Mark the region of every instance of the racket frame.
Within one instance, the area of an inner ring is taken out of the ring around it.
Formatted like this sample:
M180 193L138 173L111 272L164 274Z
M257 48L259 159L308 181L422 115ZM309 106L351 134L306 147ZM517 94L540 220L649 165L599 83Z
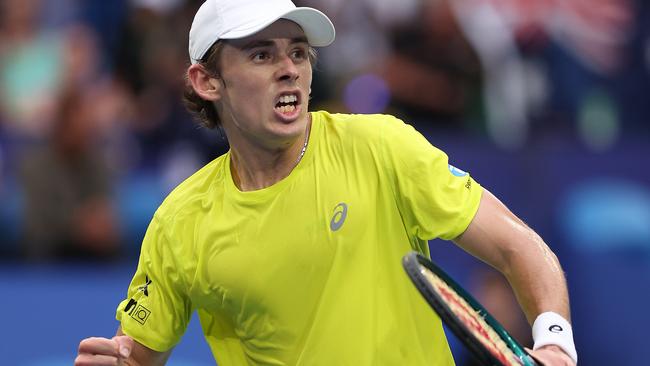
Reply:
M421 272L422 267L430 271L444 282L470 305L470 306L495 332L513 353L523 366L539 366L525 350L481 304L440 268L423 255L417 252L411 252L403 257L402 264L407 274L415 286L428 303L432 307L447 326L483 365L506 366L497 359L454 313L451 309Z

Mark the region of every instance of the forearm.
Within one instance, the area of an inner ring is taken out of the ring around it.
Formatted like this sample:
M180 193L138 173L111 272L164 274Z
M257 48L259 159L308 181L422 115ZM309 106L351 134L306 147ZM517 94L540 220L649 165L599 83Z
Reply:
M563 273L557 258L539 236L506 208L499 200L486 190L483 194L478 212L465 233L455 240L460 247L499 270L509 281L528 320L532 324L538 314L545 311L554 311L569 320L569 304L567 288Z
M532 324L536 317L542 312L551 311L559 314L570 321L569 298L565 278L559 262L556 256L536 233L522 224L521 233L514 233L512 240L518 247L504 256L504 263L498 263L498 268L508 280L530 324Z

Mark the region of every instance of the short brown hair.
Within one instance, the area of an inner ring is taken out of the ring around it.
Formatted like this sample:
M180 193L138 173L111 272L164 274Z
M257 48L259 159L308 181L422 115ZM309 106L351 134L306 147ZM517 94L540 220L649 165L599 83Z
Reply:
M186 108L194 118L198 122L205 127L212 129L220 126L220 119L216 107L213 102L201 98L195 91L186 76L186 82L185 89L183 93L183 102ZM224 45L223 41L219 40L213 44L204 57L200 60L199 64L203 66L210 75L215 77L219 77L220 71L220 56ZM312 67L316 64L317 58L316 50L310 46L309 49L309 59Z

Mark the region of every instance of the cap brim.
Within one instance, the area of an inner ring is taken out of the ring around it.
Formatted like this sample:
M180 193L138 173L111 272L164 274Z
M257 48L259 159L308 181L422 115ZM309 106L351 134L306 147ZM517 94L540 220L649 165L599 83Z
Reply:
M219 39L240 39L254 34L264 29L279 19L285 19L290 20L298 24L304 32L310 45L316 47L322 47L327 46L333 42L335 38L335 29L329 18L323 13L315 9L306 7L299 7L282 14L273 16L264 22L258 23L255 27L243 29L234 29L222 35Z

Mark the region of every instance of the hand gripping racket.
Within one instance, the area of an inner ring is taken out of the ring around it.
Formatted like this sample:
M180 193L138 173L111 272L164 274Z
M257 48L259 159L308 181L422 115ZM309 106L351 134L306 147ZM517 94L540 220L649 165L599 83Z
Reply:
M451 330L483 365L494 366L539 366L524 349L488 312L483 306L442 270L425 257L416 252L412 252L403 257L403 265L409 277L424 298Z

